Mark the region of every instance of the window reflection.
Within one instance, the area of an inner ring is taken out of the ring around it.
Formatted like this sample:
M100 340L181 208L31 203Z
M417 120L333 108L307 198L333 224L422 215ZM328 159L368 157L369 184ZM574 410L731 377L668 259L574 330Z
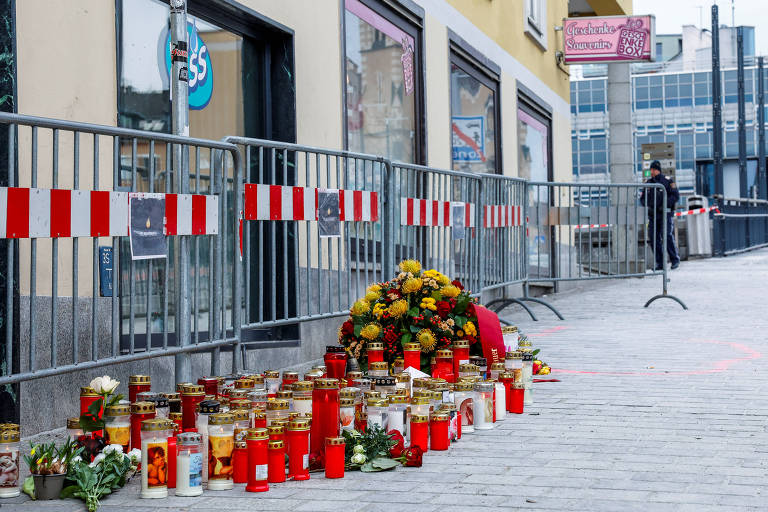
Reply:
M495 172L497 168L495 145L496 132L494 91L455 64L451 64L451 124L453 169L470 172Z

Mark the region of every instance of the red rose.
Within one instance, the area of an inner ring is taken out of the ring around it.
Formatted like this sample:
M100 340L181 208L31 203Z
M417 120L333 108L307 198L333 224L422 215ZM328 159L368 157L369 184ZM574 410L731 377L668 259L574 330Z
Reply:
M349 336L353 336L354 334L354 326L352 322L348 320L342 324L342 334Z
M464 288L460 281L456 280L453 280L451 284L455 286L461 290L464 290Z
M313 452L309 454L309 470L316 470L324 468L325 464L324 457L324 452L322 448L317 451Z
M435 304L437 309L436 311L441 319L445 320L452 309L451 304L446 301L439 301Z
M423 451L418 445L409 447L405 452L406 461L404 465L411 467L422 467L422 461Z
M392 458L396 458L401 457L405 449L405 441L401 433L397 430L389 430L388 433L390 440L396 443L390 448L389 452Z

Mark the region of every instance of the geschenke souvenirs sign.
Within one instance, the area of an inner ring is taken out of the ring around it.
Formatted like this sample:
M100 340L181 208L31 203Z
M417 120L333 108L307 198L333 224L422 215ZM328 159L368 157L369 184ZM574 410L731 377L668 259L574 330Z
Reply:
M647 16L622 16L584 17L564 19L563 31L564 43L564 60L566 64L582 64L589 63L655 61L655 18L652 14Z

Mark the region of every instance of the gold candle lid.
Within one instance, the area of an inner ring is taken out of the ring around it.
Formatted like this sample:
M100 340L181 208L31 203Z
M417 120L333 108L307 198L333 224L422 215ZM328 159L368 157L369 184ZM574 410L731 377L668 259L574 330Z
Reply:
M411 400L411 404L414 405L427 405L430 403L430 399L427 397L419 396L417 397L413 397Z
M363 372L359 371L351 371L347 372L346 377L347 381L351 381L355 379L358 379L363 377Z
M129 385L134 385L149 384L151 383L151 379L149 375L130 375L129 378Z
M403 372L396 375L395 374L396 382L410 382L410 376L407 372Z
M403 345L403 350L406 351L420 351L422 346L418 343L413 342L409 342L404 344Z
M168 420L163 418L156 418L154 419L149 419L141 421L141 431L158 431L171 430L168 424Z
M490 367L490 370L503 372L506 368L504 363L502 362L495 362L497 363L492 363Z
M20 432L17 430L4 430L0 432L0 443L12 443L20 441Z
M333 378L319 378L314 381L314 385L315 389L338 389L338 380Z
M428 422L429 418L427 415L411 415L411 423L424 423Z
M248 421L250 418L250 410L248 409L237 409L233 411L232 412L235 421Z
M404 364L404 358L402 357L395 357L393 361L393 366L397 367L399 366L403 366Z
M254 387L263 387L264 383L264 376L260 374L256 374L252 375L248 375L247 377L252 380L254 381Z
M268 444L268 449L283 449L284 447L284 441L282 440L270 440Z
M180 398L180 393L176 392L170 392L166 393L160 393L160 396L164 397L170 401L171 400L179 400Z
M502 380L514 380L515 377L513 372L503 372L499 374L499 379Z
M342 398L352 398L354 399L360 391L360 389L359 388L351 387L346 387L348 388L344 388L339 391L339 397Z
M439 410L448 411L456 411L457 409L456 405L452 403L442 403L439 408Z
M222 425L233 424L235 419L234 415L230 413L217 413L209 416L208 421L209 425Z
M366 391L363 393L363 397L367 400L371 399L372 398L381 398L381 395L382 396L380 391L370 390L372 391Z
M175 388L176 390L176 392L182 393L184 387L196 384L189 382L183 382L181 383L177 383Z
M104 411L104 416L123 416L130 415L131 411L131 406L128 404L118 404L108 407ZM138 403L149 403L147 402L135 402ZM153 410L154 408L154 402L153 404Z
M348 397L343 397L345 398L340 398L340 407L350 407L354 406L354 398Z
M152 402L135 402L130 405L130 414L138 414L155 413L155 404Z
M269 436L267 428L253 428L247 430L247 440L263 440L268 439Z
M287 400L281 399L274 399L268 401L266 405L266 409L274 411L275 410L289 410L289 404Z
M448 421L449 419L449 415L445 413L441 412L436 412L431 415L431 420L434 421Z
M367 345L367 350L383 350L384 348L384 344L380 342L368 342Z
M454 384L454 391L472 391L473 389L473 383L469 381L460 381L455 383Z
M241 378L234 381L234 388L237 389L248 389L253 388L255 384L253 380L248 378Z
M83 397L96 397L101 396L97 393L96 393L94 389L88 386L84 386L80 388L80 396Z
M71 430L80 429L81 429L79 417L72 417L67 419L67 424L66 428ZM1 425L0 426L0 430L5 430L4 425L5 424Z
M436 357L439 358L452 358L453 356L453 351L449 349L441 349L436 351Z
M518 327L516 326L502 326L501 328L502 334L509 334L518 332Z
M298 372L294 371L284 371L282 375L283 380L288 379L298 379L299 375Z
M276 398L281 399L292 399L293 394L292 391L288 390L281 390L276 392Z
M231 400L236 400L247 399L249 391L248 389L231 389L228 394L228 398Z
M295 381L291 386L293 391L311 391L313 388L313 382L309 381Z
M522 359L522 352L518 351L510 351L505 353L505 359L513 360L514 359Z
M428 387L428 384L431 379L429 378L414 378L412 382L414 388L424 388Z
M395 404L407 404L408 402L408 397L403 395L399 395L395 394L396 395L390 395L386 398L388 398L390 403Z
M279 371L275 370L267 370L263 372L264 378L268 378L279 379L280 375Z
M203 385L200 385L188 383L181 388L181 395L196 395L205 396L205 389Z
M183 416L184 415L180 412L170 412L168 418L169 416L169 419L174 421L178 421L182 420Z
M326 445L329 446L338 446L345 445L345 439L342 437L326 437Z
M454 349L459 348L469 348L470 344L468 340L461 339L463 340L455 340L452 345L453 350Z
M464 363L460 365L459 364L459 368L460 372L469 372L473 373L475 372L479 372L479 368L477 365L470 363Z
M295 418L289 422L288 430L310 430L311 420L307 418Z
M369 372L373 370L374 371L383 371L388 370L388 363L384 361L377 361L373 362L369 362L368 367Z
M230 410L236 410L243 409L247 411L250 411L252 405L250 400L244 399L238 399L234 400L230 400Z

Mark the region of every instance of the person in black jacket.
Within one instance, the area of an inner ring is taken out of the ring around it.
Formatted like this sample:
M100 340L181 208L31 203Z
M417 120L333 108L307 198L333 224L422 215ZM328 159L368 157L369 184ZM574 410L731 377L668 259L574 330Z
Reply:
M666 220L667 238L667 251L672 269L678 268L680 261L674 237L673 222L673 214L675 205L679 198L679 191L674 181L661 173L661 163L656 159L650 164L651 176L645 183L663 185L666 190L667 198L667 211L663 212L663 193L657 188L643 190L640 199L641 203L648 208L649 224L649 231L652 235L655 248L655 256L656 270L663 270L663 237L664 223Z

